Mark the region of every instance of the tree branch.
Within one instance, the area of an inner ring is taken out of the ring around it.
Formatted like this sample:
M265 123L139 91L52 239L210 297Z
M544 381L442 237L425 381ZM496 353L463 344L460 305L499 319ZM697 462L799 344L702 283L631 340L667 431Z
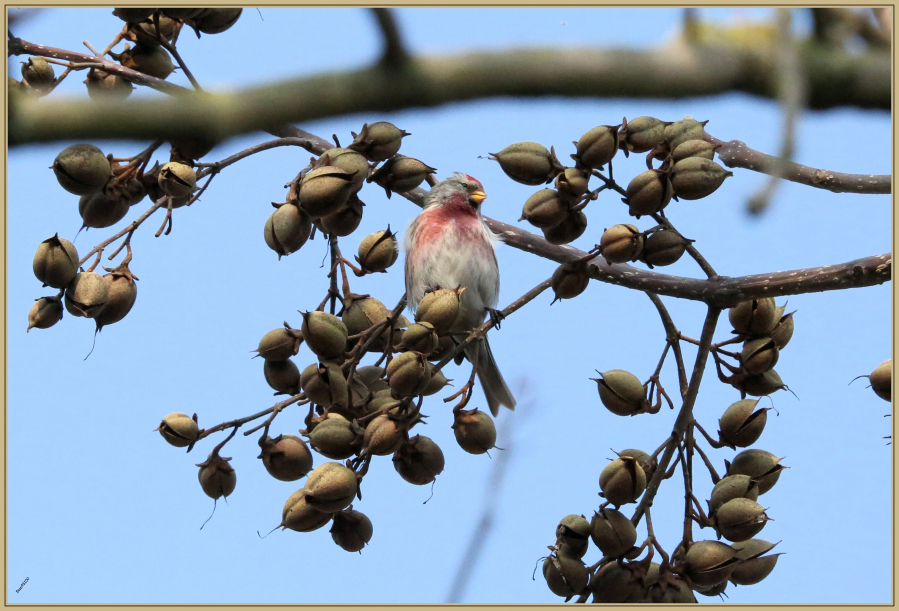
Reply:
M384 48L380 62L383 66L388 67L401 68L410 59L410 55L405 48L394 11L389 8L373 8L370 9L375 16L384 41Z

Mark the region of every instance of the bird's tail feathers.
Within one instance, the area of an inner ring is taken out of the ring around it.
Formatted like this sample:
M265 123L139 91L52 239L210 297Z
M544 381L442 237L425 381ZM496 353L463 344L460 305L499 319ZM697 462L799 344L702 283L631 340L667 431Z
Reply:
M491 412L494 416L498 416L500 405L514 410L516 401L497 366L488 342L486 338L475 344L477 352L477 374ZM474 354L468 359L473 361Z

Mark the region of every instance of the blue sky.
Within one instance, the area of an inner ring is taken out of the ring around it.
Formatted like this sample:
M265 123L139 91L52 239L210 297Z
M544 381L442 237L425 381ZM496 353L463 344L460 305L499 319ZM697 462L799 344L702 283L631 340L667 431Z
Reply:
M273 480L257 459L256 435L234 437L223 453L237 470L237 489L201 532L213 502L198 487L196 466L224 435L213 435L188 454L165 443L153 430L170 411L197 412L204 427L262 410L275 402L251 351L263 334L318 304L327 288L320 237L280 262L261 237L264 221L309 156L305 151L280 149L253 156L221 173L197 205L176 211L172 234L155 239L156 217L134 235L132 271L140 278L137 303L126 319L103 330L89 359L94 323L67 315L55 328L24 333L32 300L49 293L33 276L30 262L39 243L56 232L72 240L81 224L76 197L62 190L47 168L66 142L10 150L8 170L8 601L18 603L443 603L482 508L493 460L466 454L453 443L450 409L436 396L424 403L429 425L420 428L443 448L447 464L433 491L402 482L387 458L375 458L355 507L372 518L375 536L361 555L336 547L326 529L304 534L287 531L257 538L279 522L283 501L302 484ZM890 601L890 487L889 406L852 377L868 373L890 356L891 284L878 287L788 298L797 329L776 368L798 397L778 392L758 447L784 457L789 469L762 501L773 521L759 534L785 552L772 575L757 586L727 588L731 603L884 603ZM598 475L614 450L635 447L651 452L670 432L674 412L620 419L601 407L593 381L595 370L628 369L645 380L656 365L665 337L655 309L643 294L594 282L580 298L551 305L548 293L511 317L490 338L496 358L523 407L501 415L499 447L513 446L508 475L496 495L497 521L462 602L561 603L531 571L552 541L556 522L571 512L591 516L599 504ZM438 168L438 178L464 170L486 185L485 214L514 224L533 189L510 181L486 155L516 141L536 140L568 157L570 142L592 127L642 115L709 120L708 133L773 153L778 149L781 118L776 102L734 94L711 98L679 100L487 100L423 110L344 117L302 125L308 131L345 140L365 122L388 120L411 133L401 151ZM765 216L748 218L743 204L766 177L739 169L711 198L672 204L665 212L721 274L732 276L838 263L891 250L890 197L841 195L784 183ZM186 34L179 48L200 83L211 90L363 65L377 57L380 43L372 16L362 9L278 9L246 10L234 29L198 41ZM397 11L411 50L425 54L532 45L656 45L673 38L680 14L676 9L416 9ZM890 173L890 117L886 112L845 109L803 113L797 129L797 162L852 173ZM33 42L80 51L82 39L102 48L121 26L109 9L50 9L13 29L15 35ZM360 195L367 205L360 229L340 243L351 254L364 236L383 227L404 228L418 210L405 200L369 186ZM507 247L499 249L503 307L552 273L555 265ZM664 484L652 510L661 544L671 552L681 536L683 494L679 475ZM589 227L575 245L589 250L607 226L632 220L617 197L605 194L587 208ZM710 366L694 412L707 431L739 394L716 380ZM385 275L351 280L354 293L370 293L391 308L403 293L401 261ZM664 300L683 333L698 338L704 314L701 304ZM81 253L127 224L150 204L143 202L115 227L82 232L75 243ZM206 158L219 159L271 137L256 133L224 143ZM274 422L272 433L297 434L303 412L288 408ZM766 15L765 9L701 11L720 21ZM625 181L643 169L640 156L615 161L616 176ZM101 142L102 150L126 157L144 148L137 142ZM663 271L700 278L700 269L686 258ZM86 96L81 78L68 78L58 94ZM712 483L697 465L697 495L706 499ZM719 473L733 450L711 453ZM302 368L314 358L305 346L294 360ZM451 366L447 376L462 381L468 369ZM675 387L675 371L666 364L662 381ZM714 532L694 530L695 539L714 538ZM730 334L724 318L715 339Z

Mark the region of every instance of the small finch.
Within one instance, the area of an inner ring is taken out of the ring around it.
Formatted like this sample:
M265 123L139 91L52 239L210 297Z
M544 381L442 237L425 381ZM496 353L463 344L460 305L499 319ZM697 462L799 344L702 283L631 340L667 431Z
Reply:
M497 306L499 294L499 273L495 250L496 237L485 224L480 213L480 206L486 195L480 182L464 173L455 173L431 189L422 211L408 227L405 237L405 275L408 306L413 313L426 293L433 290L465 288L461 295L461 310L450 331L458 341L464 340L470 330L482 324L490 311ZM494 360L488 341L485 337L466 348L466 357L472 362L493 416L497 415L501 405L514 410L516 402Z

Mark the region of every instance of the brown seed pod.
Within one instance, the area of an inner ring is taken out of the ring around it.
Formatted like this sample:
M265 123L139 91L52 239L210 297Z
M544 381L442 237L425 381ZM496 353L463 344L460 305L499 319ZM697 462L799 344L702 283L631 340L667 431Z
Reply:
M388 160L368 178L368 182L374 182L384 188L389 199L392 192L407 192L415 189L422 184L428 176L432 175L438 170L414 158L398 155Z
M573 514L569 514L560 521L556 529L556 540L558 548L558 553L572 558L582 558L587 552L589 545L589 539L591 531L591 525L583 515Z
M193 168L185 164L176 162L169 162L162 166L158 175L158 183L162 191L167 195L176 198L189 197L196 189L196 173Z
M214 453L209 455L206 461L197 465L200 469L198 475L199 482L205 494L211 498L216 499L231 496L236 486L236 474L234 468L229 464L230 458L223 458Z
M744 301L735 306L728 311L729 320L735 332L742 335L767 337L777 323L777 308L773 298L763 298Z
M327 150L321 155L314 167L334 166L339 168L353 176L354 192L357 192L364 184L370 173L370 168L368 160L360 153L352 149L335 147Z
M561 197L559 192L553 189L543 189L533 194L524 204L520 221L525 220L535 227L546 229L557 226L569 216L569 204Z
M695 140L688 140L681 143L672 150L672 162L676 163L688 157L696 157L713 160L715 152L719 145L714 145L704 140L697 139Z
M758 449L748 449L737 454L731 463L727 463L727 475L741 474L746 475L757 481L760 495L770 490L777 482L784 467L779 463L782 459L766 451Z
M674 193L671 181L666 173L655 170L648 170L635 176L627 185L625 202L629 205L629 213L633 216L649 215L659 212L667 206Z
M637 260L642 253L644 242L644 236L635 225L628 224L619 224L606 229L602 235L600 245L602 255L608 263L622 263Z
M756 501L759 495L758 483L746 475L738 474L725 476L715 484L708 502L709 506L709 514L712 518L719 508L725 503L736 498L743 498Z
M669 124L665 127L664 136L668 144L670 150L674 150L682 143L691 140L703 140L705 135L704 128L707 121L701 122L695 120L690 117L685 117L684 119Z
M108 296L108 285L100 274L92 272L79 272L66 288L64 305L67 311L74 316L90 318L95 318L99 315L106 303Z
M748 447L757 441L764 429L767 418L766 412L771 408L755 409L759 400L745 399L730 405L719 420L719 438L732 446L741 447Z
M329 413L327 418L317 424L308 435L310 445L319 453L328 458L335 460L344 460L355 454L361 443L359 435L354 431L350 422L346 418L335 413Z
M63 315L63 306L60 298L55 296L37 298L29 310L28 315L28 326L25 332L29 332L33 328L45 329L51 327L61 320Z
M305 442L298 437L291 435L280 435L273 440L266 435L258 442L262 451L258 458L262 459L264 467L271 476L281 481L294 481L304 477L313 467L313 458Z
M341 209L336 212L319 219L319 224L324 233L341 237L345 237L353 233L358 227L362 219L364 203L360 200L355 195L351 195L350 199Z
M597 382L600 398L604 406L616 415L625 416L631 416L644 410L647 404L644 386L637 377L628 371L615 369L600 374L601 378L592 380Z
M741 354L741 365L743 370L750 375L756 375L771 370L778 361L779 351L773 339L769 338L759 338L746 341Z
M118 61L125 67L130 68L157 78L165 79L174 71L175 67L168 52L160 46L140 43L135 46L123 52L117 56Z
M330 533L335 543L347 552L359 552L370 540L373 534L373 526L369 518L361 512L354 510L351 507L333 515L333 521Z
M496 435L495 425L489 415L476 408L472 410L461 410L454 415L453 431L457 442L463 450L471 454L483 454L495 447Z
M79 200L79 213L83 222L83 227L90 228L104 228L114 225L126 216L130 208L130 201L112 192L100 192L90 195L82 195Z
M300 206L314 220L337 212L347 203L354 187L354 175L336 166L322 166L311 171L303 178L299 191Z
M60 185L69 192L78 195L87 195L99 192L112 176L111 165L107 158L99 148L90 144L77 144L64 149L56 158L51 166Z
M432 372L430 380L428 384L420 394L423 396L429 396L435 394L444 388L448 384L450 380L447 379L441 370L434 372L432 366L430 368Z
M318 467L309 474L304 487L306 494L305 501L317 510L328 513L332 513L342 510L350 505L358 490L358 483L356 474L350 469L343 465L331 461Z
M196 421L186 414L178 412L174 412L163 418L158 428L155 430L160 432L161 436L171 445L178 447L185 447L189 446L195 442L199 435L199 429Z
M671 171L671 182L675 193L680 199L689 200L694 200L706 197L718 189L727 177L733 176L733 172L726 170L721 166L713 161L699 157L688 157L674 164Z
M203 9L201 13L192 17L191 20L195 28L200 32L207 34L215 34L223 32L231 28L239 18L242 12L242 8L211 8Z
M544 559L543 574L549 588L554 594L567 598L578 594L586 588L589 582L589 573L583 562L576 558L569 557L564 554L553 554Z
M461 298L464 288L462 289L440 289L426 293L418 305L415 316L416 322L427 322L431 324L438 335L444 335L449 332L456 320L461 309Z
M489 159L498 162L506 175L517 182L527 185L539 185L550 182L563 169L556 159L554 154L541 144L534 142L519 142L508 146L498 153L490 153Z
M122 100L130 96L133 90L133 86L131 82L124 78L118 75L109 73L95 68L91 68L84 83L86 84L88 93L92 100Z
M49 91L52 87L55 80L55 74L52 65L46 61L43 57L30 57L26 62L22 62L21 73L25 84L33 91L43 94Z
M576 152L570 156L581 166L600 170L613 159L619 148L619 135L620 125L612 126L605 125L595 127L584 134L575 144Z
M673 264L681 258L690 242L675 231L661 230L651 234L645 239L639 259L650 266L665 266Z
M685 558L686 564L686 574L697 586L714 586L728 578L739 561L733 548L723 542L707 540L695 542L688 550Z
M638 449L626 449L619 452L615 452L618 457L631 457L636 459L638 463L644 471L648 483L651 480L657 466L657 460L650 455Z
M384 161L396 154L400 150L402 138L412 135L388 122L377 122L370 124L364 124L362 129L358 135L354 134L354 141L347 148L360 152L370 161Z
M439 338L437 350L428 355L428 360L433 363L437 363L454 350L456 345L452 338L449 336L444 336Z
M404 431L400 423L390 417L387 412L376 417L367 424L363 439L363 450L373 455L383 456L394 453L403 442Z
M314 363L305 368L300 377L300 385L304 393L313 403L327 407L334 406L345 406L348 398L348 385L339 365L328 362L319 364Z
M570 210L567 217L560 223L552 227L542 229L545 239L550 243L556 245L560 245L569 243L577 239L586 231L587 225L587 217L581 210L573 211Z
M621 557L635 545L637 534L636 529L631 520L618 511L607 507L594 514L591 526L591 536L594 543L606 557Z
M769 519L765 512L765 508L750 499L738 497L730 500L720 506L717 510L715 516L716 527L719 533L731 542L745 541L752 538L762 530Z
M646 479L644 471L636 459L629 457L621 457L610 462L603 470L599 478L600 487L606 499L616 506L634 502L641 496L646 487Z
M342 315L342 320L346 327L348 335L356 335L385 320L390 313L382 302L374 298L366 296L353 295L346 298L344 302L345 308Z
M870 374L869 379L872 388L879 397L887 401L891 401L891 358L882 363Z
M312 228L311 220L304 210L298 206L290 203L282 204L267 218L264 228L264 238L267 245L278 254L279 259L299 250L306 242L311 234Z
M302 313L303 317L302 333L308 347L318 356L322 359L331 359L342 357L346 351L348 333L346 325L338 317L331 314L319 311Z
M40 243L33 259L33 270L35 277L45 285L60 289L66 287L77 275L79 257L75 247L70 241L55 235Z
M388 383L394 395L399 397L419 395L427 386L431 378L431 368L424 356L417 352L407 351L399 354L391 360L386 369Z
M431 483L444 469L445 459L441 448L429 438L421 435L416 435L401 445L394 454L392 460L395 470L406 481L415 485L425 485Z
M571 299L579 295L584 292L589 284L590 278L587 261L575 261L565 263L559 266L554 272L551 279L551 286L555 294L554 302L563 299Z
M435 328L430 322L423 321L409 326L403 334L402 342L400 347L405 351L414 351L426 356L437 350L439 340Z
M268 332L262 337L256 350L257 355L269 361L282 361L296 355L303 340L302 332L292 328L285 323L283 327L278 328Z
M126 38L146 46L158 46L161 40L168 42L172 40L176 31L180 28L180 24L170 17L163 14L158 16L158 29L156 20L149 18L133 23L129 26Z
M770 334L770 335L778 349L783 349L789 342L792 337L794 330L794 325L793 314L796 312L792 312L782 316L776 324Z
M293 395L299 393L300 381L300 373L296 365L289 359L282 361L265 361L263 373L266 381L272 389L277 390L276 394L284 394Z
M107 287L107 297L104 307L94 318L98 332L105 326L121 321L131 310L136 300L137 286L135 281L139 279L133 275L127 265L117 267L102 277Z
M736 585L753 585L759 583L772 572L776 564L779 554L765 555L777 545L760 539L751 539L743 542L736 543L732 546L740 560L731 575L730 580Z
M360 243L356 260L366 273L385 272L396 260L398 256L398 247L395 234L391 233L389 227L385 230L373 233L365 237Z
M609 562L595 576L592 583L593 603L620 603L636 602L642 599L646 594L645 588L628 568L624 568L616 562Z
M761 374L753 375L749 375L739 381L734 383L735 387L745 393L752 396L767 396L778 390L787 388L777 372L772 369Z
M288 498L283 508L281 525L282 529L290 529L299 532L310 532L320 528L332 520L332 514L322 512L315 508L306 501L306 492L305 488L297 491Z
M669 123L665 122L653 117L646 116L642 116L634 119L627 123L623 137L628 146L629 150L635 153L641 153L649 151L663 142L665 134L665 128Z
M576 168L567 168L561 173L557 175L555 182L555 186L559 193L564 199L571 200L577 200L588 192L590 174L582 171Z

